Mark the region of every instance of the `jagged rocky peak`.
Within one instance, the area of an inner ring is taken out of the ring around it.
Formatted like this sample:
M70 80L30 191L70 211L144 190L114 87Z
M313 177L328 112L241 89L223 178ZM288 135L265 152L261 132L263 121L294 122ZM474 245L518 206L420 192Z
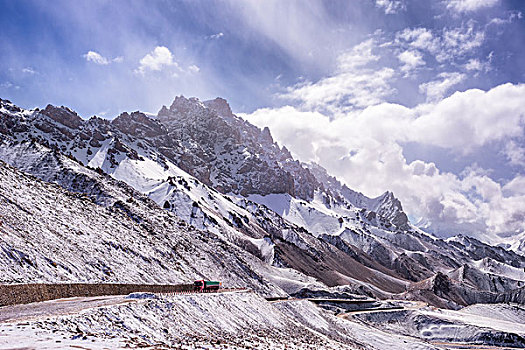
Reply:
M159 117L165 117L169 115L169 110L164 104L159 111L157 115Z
M182 95L176 97L169 108L162 106L157 115L160 120L166 121L171 119L175 116L180 117L204 117L209 118L218 116L226 120L230 120L236 118L232 111L230 106L225 99L218 97L212 100L202 101L195 97L187 98Z
M261 135L260 137L262 142L268 144L273 144L274 142L273 138L268 127L264 127L262 131L261 130Z
M371 209L381 216L387 219L398 228L405 229L409 228L407 215L404 212L400 201L396 198L392 192L387 191L382 195L375 199L377 203L375 208Z
M157 114L157 119L162 123L168 125L173 123L177 124L184 120L193 119L209 115L211 110L206 107L199 99L195 97L187 98L182 95L176 96L169 108L163 105ZM218 113L214 112L215 116Z
M234 117L234 115L228 103L225 99L218 97L212 100L204 101L204 105L207 107L216 111L218 115L223 117L230 118Z
M185 114L194 113L205 108L204 104L197 98L193 97L187 98L182 95L175 97L175 98L170 107L169 110L173 113Z
M62 106L58 107L48 104L45 109L40 112L42 114L47 116L57 122L72 129L79 129L82 124L83 124L84 120L74 111L69 108Z
M227 101L221 98L202 102L196 98L188 98L177 96L169 108L163 106L157 116L158 121L165 126L170 140L179 140L177 154L167 156L179 166L206 184L212 184L221 192L245 195L256 194L287 193L304 199L313 197L313 193L318 184L314 177L299 162L294 162L287 150L282 150L274 141L268 128L262 130L246 121L234 115Z
M393 229L397 229L406 230L410 229L409 221L407 216L404 212L400 201L396 198L392 192L388 191L375 198L370 198L361 193L351 189L331 175L321 166L315 163L304 163L320 183L330 192L334 195L339 195L356 207L361 208L365 211L369 211L365 215L370 221L374 221L377 216L387 220L394 225Z

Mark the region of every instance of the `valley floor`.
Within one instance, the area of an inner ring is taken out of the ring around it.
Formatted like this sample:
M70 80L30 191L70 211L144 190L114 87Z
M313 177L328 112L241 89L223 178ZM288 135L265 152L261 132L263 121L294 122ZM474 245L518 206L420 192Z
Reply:
M107 349L130 348L169 349L403 349L506 349L505 347L523 347L525 328L521 323L525 314L524 308L510 305L476 305L457 311L434 309L419 303L404 302L401 310L387 310L363 313L348 313L338 317L306 300L287 300L271 303L251 292L230 292L217 294L158 295L137 294L133 297L121 296L64 299L24 305L0 307L0 349ZM469 343L479 345L461 345Z

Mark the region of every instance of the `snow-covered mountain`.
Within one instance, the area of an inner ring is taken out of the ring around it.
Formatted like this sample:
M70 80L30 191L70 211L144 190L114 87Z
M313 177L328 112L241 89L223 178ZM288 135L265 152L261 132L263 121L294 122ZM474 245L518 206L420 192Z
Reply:
M206 247L202 258L210 267L202 272L187 255L182 263L192 267L194 273L168 277L153 270L158 281L190 280L197 275L211 278L215 275L236 285L244 283L267 294L290 293L344 285L349 291L387 298L396 295L431 300L448 297L434 288L427 288L438 276L476 292L505 293L522 288L523 276L517 272L525 268L525 258L517 253L464 237L440 240L410 224L399 200L390 191L376 198L369 198L343 185L318 165L300 163L274 142L268 129L261 130L233 114L226 101L219 98L205 102L180 96L175 99L169 108L163 106L155 117L139 112L123 113L111 121L94 117L86 121L68 108L48 105L44 110L25 110L5 100L0 100L0 159L17 169L4 165L2 174L14 188L21 185L14 180L26 177L20 171L55 184L54 192L65 190L77 193L68 199L75 202L80 193L91 199L90 211L115 211L161 235L176 235L165 227L177 226L189 246L196 248L202 243L194 237L211 238L242 263L242 271L228 272L230 266ZM59 279L90 280L107 278L102 275L83 273L59 275L47 270L45 263L21 269L19 262L4 250L0 255L10 272L4 283L37 278L48 280ZM45 257L56 261L52 243L29 243L24 230L9 233L10 241L0 238L10 248L31 256L39 254L39 244L46 245ZM90 239L103 241L106 230L102 224L88 230ZM31 192L35 200L50 187L37 180L38 186ZM154 251L159 243L147 242L140 235L133 238L134 244L145 244ZM102 248L92 255L101 261L113 262ZM133 275L119 269L111 278L122 281ZM447 307L465 304L466 300L449 297ZM70 252L85 249L82 242L74 241ZM163 254L155 257L164 265L173 258ZM141 265L144 259L127 260L127 266ZM118 234L113 240L116 245L129 239ZM59 217L68 217L67 209L54 213ZM19 192L6 189L4 196L14 201L10 194ZM41 228L34 234L47 234L49 227ZM43 214L33 211L32 215L39 221ZM66 256L56 255L65 261L72 261ZM52 232L61 232L61 228L51 227ZM113 217L116 226L123 219ZM477 300L476 293L467 303ZM36 208L45 204L32 203ZM160 218L152 222L150 216ZM245 276L252 276L249 284Z

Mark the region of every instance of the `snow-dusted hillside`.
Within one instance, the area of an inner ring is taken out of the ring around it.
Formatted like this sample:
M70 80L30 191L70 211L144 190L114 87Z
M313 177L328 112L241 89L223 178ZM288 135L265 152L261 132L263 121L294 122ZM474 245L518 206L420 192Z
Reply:
M221 294L178 296L132 300L126 304L85 310L77 315L40 318L17 327L13 324L0 324L0 333L7 335L0 338L0 350L10 345L14 338L19 337L18 344L23 346L43 348L50 342L53 349L55 339L67 346L79 347L90 346L94 341L94 348L125 348L129 347L189 349L309 349L313 350L322 349L332 350L347 349L372 349L393 350L408 347L412 349L436 349L436 347L416 338L391 334L354 322L349 322L337 317L307 301L285 301L277 303L270 303L252 293L227 293Z
M279 271L264 264L254 256L208 232L202 232L190 226L126 185L89 171L76 179L85 183L100 184L100 178L105 179L100 188L106 206L96 205L96 198L67 191L57 186L27 175L1 162L0 167L1 188L0 186L1 278L2 283L25 282L77 281L118 281L122 282L175 283L187 282L200 278L220 279L228 286L247 286L266 294L283 294L281 289L264 279L264 275L279 275Z
M374 350L472 348L476 343L482 348L490 345L491 349L516 348L525 345L525 329L521 321L524 316L524 309L516 305L475 305L459 311L437 310L420 303L403 303L404 310L380 310L342 314L338 317L306 300L290 300L270 303L251 292L214 294L165 296L138 295L121 299L119 303L88 308L84 304L94 301L72 299L37 305L40 313L35 316L18 316L13 323L0 323L0 349L7 349L15 343L20 346L48 349L63 347L102 349L139 348L156 349L163 348L184 349L316 349L349 349ZM66 304L81 311L63 313L55 304ZM10 308L9 313L17 313L17 306Z

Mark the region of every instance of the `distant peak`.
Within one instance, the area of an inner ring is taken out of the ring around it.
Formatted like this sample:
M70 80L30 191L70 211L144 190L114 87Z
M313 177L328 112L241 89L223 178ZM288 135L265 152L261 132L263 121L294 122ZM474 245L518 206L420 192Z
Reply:
M158 113L158 116L166 116L170 113L169 112L168 108L164 105L163 105Z

